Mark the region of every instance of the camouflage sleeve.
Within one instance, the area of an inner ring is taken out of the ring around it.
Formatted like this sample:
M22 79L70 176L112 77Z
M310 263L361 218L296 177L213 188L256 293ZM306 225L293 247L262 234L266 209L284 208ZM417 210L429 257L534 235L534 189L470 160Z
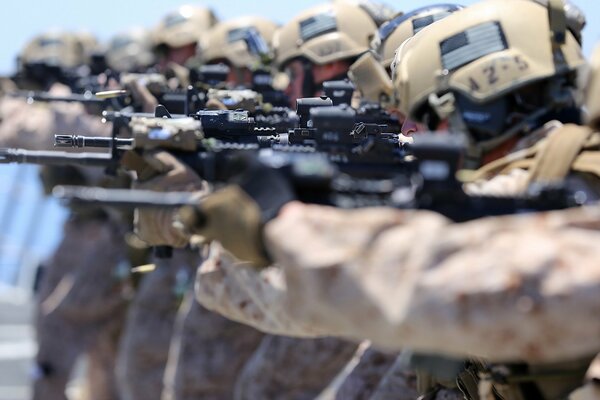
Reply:
M600 256L600 209L586 208L521 216L489 218L456 225L438 214L422 211L401 211L389 209L340 210L326 207L290 204L266 228L267 248L284 270L286 293L280 300L289 318L333 335L370 339L377 345L395 349L408 347L425 352L459 356L474 355L494 360L550 361L575 358L597 351L600 346L599 330Z
M309 324L303 324L291 319L284 301L287 294L282 270L275 266L259 270L247 263L240 262L229 253L223 249L219 243L213 242L209 248L207 259L203 262L198 270L195 288L196 298L203 306L228 318L254 327L262 331L274 334L301 337L312 337L319 336L320 332Z
M485 195L490 196L517 196L523 193L527 189L529 175L527 171L522 169L515 169L505 174L499 175L487 180L476 181L472 183L465 184L464 187L465 192L472 196L481 196Z

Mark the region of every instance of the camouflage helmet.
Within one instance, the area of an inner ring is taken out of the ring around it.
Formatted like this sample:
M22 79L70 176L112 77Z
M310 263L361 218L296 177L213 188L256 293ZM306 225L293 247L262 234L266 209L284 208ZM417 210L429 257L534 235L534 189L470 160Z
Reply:
M348 4L356 5L360 7L369 14L378 27L387 21L394 17L397 13L392 7L384 3L372 0L332 0L335 2L345 2Z
M55 67L68 68L78 67L84 63L84 49L82 44L74 34L61 31L52 31L38 35L28 42L19 56L19 61L22 66L30 64L42 64Z
M281 69L294 58L303 57L316 64L321 65L332 62L357 57L369 49L369 44L377 28L371 16L359 6L345 1L337 1L331 4L325 4L311 8L300 14L276 32L273 41L276 57L275 63Z
M84 56L85 57L94 52L98 49L100 44L95 36L91 32L85 31L75 32L74 34L81 45Z
M235 67L250 67L257 61L255 56L249 53L244 37L245 33L250 29L254 28L260 34L267 44L271 44L273 36L277 28L277 24L262 17L253 17L242 17L219 23L210 29L200 40L198 50L199 57L202 63L207 64L225 60Z
M154 33L154 45L159 46L180 47L195 43L197 43L202 34L216 23L217 19L211 9L187 5L183 5L176 10L166 15L159 24Z
M143 28L132 28L134 29L119 33L110 40L106 54L106 60L110 68L122 72L133 72L141 70L150 66L155 63L155 57L152 51L152 40L149 32Z
M102 72L107 68L105 56L106 56L106 45L98 41L95 35L87 31L80 31L75 33L77 39L81 45L83 56L83 64L89 68L89 73L96 75Z
M396 49L406 40L427 26L465 7L453 4L437 4L420 8L408 13L399 15L383 24L378 30L371 44L371 48L379 55L385 68L389 68L394 58Z
M395 100L401 112L415 121L422 121L426 109L440 110L438 100L446 93L451 92L473 104L484 104L503 97L527 85L555 77L564 77L585 64L580 47L574 36L567 30L565 20L549 18L558 14L556 8L549 12L547 8L528 0L488 0L461 10L430 26L405 42L398 50L392 65ZM484 118L483 114L476 112L463 114L463 118ZM559 101L558 96L547 101Z

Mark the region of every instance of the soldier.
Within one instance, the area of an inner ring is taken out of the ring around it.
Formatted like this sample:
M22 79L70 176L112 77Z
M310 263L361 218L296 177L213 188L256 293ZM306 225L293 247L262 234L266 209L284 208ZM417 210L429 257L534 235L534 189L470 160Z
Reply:
M314 7L301 13L277 31L273 40L275 52L275 62L280 71L285 70L290 78L290 83L286 91L293 105L297 98L314 96L318 94L324 81L342 79L346 77L350 66L358 56L369 50L369 43L377 27L371 15L358 6L345 1L339 1L332 4L326 4Z
M197 43L203 34L211 27L217 23L217 19L211 9L184 5L164 17L154 31L154 44L159 60L158 65L160 70L163 71L167 69L169 63L174 63L179 65L183 65L192 57L196 54Z
M368 37L382 21L381 15L390 15L389 9L373 4L365 10L360 2L339 1L331 5L325 5L307 10L282 27L274 37L276 61L280 68L287 68L292 78L287 93L293 103L297 97L316 95L323 81L345 78L350 65L355 58L367 49ZM339 373L355 351L357 345L332 338L302 340L280 336L267 336L243 372L236 387L237 399L274 397L313 398ZM289 369L288 365L294 365L297 372L283 375L277 372ZM345 393L356 395L359 389L353 388ZM379 19L375 22L376 10L380 10ZM203 276L199 274L197 279L202 280ZM263 307L271 307L266 302Z
M331 338L314 340L300 340L283 337L269 336L263 342L243 371L237 383L236 398L251 398L275 396L293 396L301 398L310 398L316 396L335 376L354 353L356 345ZM371 22L369 15L356 5L338 4L335 9L340 10L339 19L345 18L348 23L344 29L351 30L347 17L357 16ZM212 43L220 44L213 37L225 37L225 28L231 26L239 26L240 22L236 21L232 23L221 23L201 43L205 46ZM230 52L218 50L218 45L216 50L205 50L199 54L206 62L227 60ZM142 228L139 233L152 244L163 243L168 233L152 233ZM275 372L285 370L288 365L295 365L299 373L281 375ZM348 65L350 59L347 52L341 55L345 60L336 65ZM336 38L324 42L324 45L336 43ZM297 29L298 22L289 25ZM336 61L331 63L335 70ZM364 42L368 42L365 34ZM314 360L324 360L318 363ZM324 12L322 8L317 11Z
M168 333L173 333L169 366L166 372L164 398L250 398L268 396L284 396L288 394L301 398L312 398L324 388L352 355L355 345L332 339L301 341L278 337L271 337L259 347L260 352L253 355L248 366L241 371L244 361L250 357L262 336L254 330L212 315L199 307L186 306L182 311L174 332L166 328L172 324L173 308L167 308L164 303L173 304L173 298L167 294L167 288L173 283L166 278L175 271L162 266L144 279L130 312L119 362L119 373L125 398L150 398L161 388L156 379L157 372L164 361L164 347ZM161 174L149 180L138 182L139 187L155 190L188 190L201 186L200 178L187 167L165 152L149 155L153 165L161 165ZM165 213L153 212L138 212L137 223L141 238L152 245L168 244L179 248L187 243L187 238L170 236L171 231L162 229ZM290 365L295 365L299 372L295 374L269 374L268 371L282 371ZM323 360L318 369L314 366L317 354ZM235 387L231 380L236 378L240 370L242 374ZM214 329L199 330L198 325L210 326ZM222 363L222 359L229 359L229 363ZM150 339L147 332L153 333ZM274 357L265 357L267 353Z
M198 50L199 60L204 64L213 64L224 63L230 67L230 73L227 82L235 86L240 85L249 88L253 84L252 71L261 66L262 61L258 55L251 53L245 40L247 32L252 28L256 31L270 48L271 42L278 25L262 17L242 17L219 23L209 30L200 40Z
M78 357L88 354L88 387L91 399L118 398L113 376L118 336L126 304L125 292L127 274L122 274L122 267L126 267L125 248L120 238L124 233L122 223L98 208L84 210L72 209L64 227L64 236L54 255L46 262L37 297L37 313L35 322L38 350L34 380L34 398L53 399L64 399L66 386ZM59 132L92 132L98 135L108 135L111 126L102 124L99 118L87 115L81 104L27 104L25 99L4 96L0 101L0 137L4 146L23 147L30 149L48 149L52 147L52 134ZM39 89L51 88L51 92L69 92L68 88L56 82L66 82L68 75L64 72L79 68L84 63L82 47L75 35L64 33L52 33L38 36L27 45L20 58L21 67L17 80L24 88ZM44 186L50 188L57 182L71 182L76 184L95 183L102 174L73 168L56 169L44 168L41 173Z
M361 95L361 101L368 101L378 103L394 114L394 109L390 107L393 88L391 78L386 74L394 57L395 51L404 41L428 25L464 7L450 4L441 4L424 7L407 13L401 13L381 25L371 43L371 51L364 54L350 67L349 74L350 78L356 86ZM405 364L396 379L387 379L386 389L378 388L379 383L390 369L394 367L398 353L381 351L369 345L364 351L358 351L356 355L357 361L352 363L352 368L346 368L344 378L338 376L339 386L329 389L335 393L336 398L369 398L379 391L395 392L407 398L416 397L416 392L415 374ZM399 114L400 121L405 119Z
M214 244L208 265L216 278L221 270L239 269L249 288L254 284L254 302L238 307L245 298L241 292L226 298L217 296L222 292L199 280L198 297L203 304L266 329L285 329L296 334L330 334L366 338L389 348L411 347L416 350L456 357L482 357L465 363L457 382L467 398L520 398L562 398L582 383L587 365L600 348L596 320L588 318L596 311L597 267L594 260L598 213L593 207L535 215L486 218L459 225L434 212L373 209L346 211L294 203L284 207L277 218L265 225L264 244L271 258L284 268L270 267L258 271L231 258ZM396 57L394 85L402 112L432 130L460 122L469 140L468 160L474 167L483 166L471 177L480 178L466 188L471 193L517 195L533 184L562 182L590 200L598 199L597 134L582 126L561 123L576 122L579 114L574 100L576 70L585 63L577 40L567 27L561 4L550 2L551 13L536 3L521 0L491 1L463 9L417 34L402 46ZM206 238L217 238L240 259L261 264L264 254L254 217L257 208L247 196L231 187L203 200L207 215L233 216L197 231ZM268 296L282 307L254 317L252 313ZM420 385L421 390L435 395L438 385ZM445 375L439 364L433 363L433 373ZM229 211L227 204L235 204L236 217ZM420 237L406 246L406 239ZM285 240L294 231L294 240Z

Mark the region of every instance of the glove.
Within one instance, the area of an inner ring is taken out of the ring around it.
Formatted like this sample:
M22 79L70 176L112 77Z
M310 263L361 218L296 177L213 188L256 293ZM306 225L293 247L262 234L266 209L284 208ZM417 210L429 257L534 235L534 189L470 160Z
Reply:
M250 262L259 267L267 267L270 263L263 242L262 230L265 222L275 217L281 208L295 198L294 193L287 180L276 170L261 164L257 159L250 156L238 158L237 165L241 172L230 181L235 183L207 197L201 202L199 207L184 207L177 216L178 224L188 234L202 235L206 240L217 240L230 252L241 260Z
M198 201L208 192L208 185L192 170L169 153L164 151L158 151L144 156L144 158L159 174L142 182L134 182L133 188L160 191L197 191ZM165 245L173 247L185 247L189 240L189 235L173 226L174 218L177 211L172 209L136 209L134 213L134 231L143 241L152 246Z
M203 236L207 240L217 240L230 252L241 260L250 262L259 267L265 267L269 265L270 261L265 251L262 236L262 214L259 206L246 192L236 185L231 185L204 198L199 207L183 207L175 218L184 232Z

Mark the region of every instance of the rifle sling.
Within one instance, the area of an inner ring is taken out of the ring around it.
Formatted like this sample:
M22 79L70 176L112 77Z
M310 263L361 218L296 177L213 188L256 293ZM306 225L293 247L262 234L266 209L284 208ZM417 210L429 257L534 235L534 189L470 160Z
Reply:
M538 182L543 183L547 183L561 181L566 177L586 142L592 132L590 128L568 124L556 130L543 141L544 145L536 155L533 163L529 170L529 184Z
M506 174L515 169L525 169L530 171L529 184L536 182L554 182L562 180L571 170L581 172L592 173L600 178L600 153L597 149L600 145L600 133L593 133L589 128L570 124L557 129L545 139L526 149L515 152L492 162L475 171L468 173L466 181L471 182L480 179L487 179L499 174Z

